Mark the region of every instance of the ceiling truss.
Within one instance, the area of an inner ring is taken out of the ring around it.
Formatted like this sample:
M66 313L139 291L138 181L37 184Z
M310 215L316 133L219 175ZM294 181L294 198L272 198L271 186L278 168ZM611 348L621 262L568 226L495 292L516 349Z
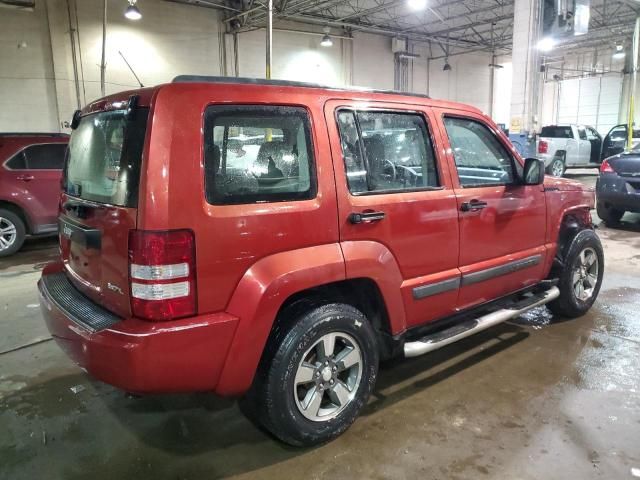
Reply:
M482 51L508 54L512 49L514 6L514 0L428 0L426 9L418 12L409 10L406 0L274 0L274 25L292 22L308 24L316 30L320 27L328 27L348 36L358 32L365 32L405 38L414 43L428 43L434 58L472 51ZM629 42L636 17L640 14L640 4L633 0L592 0L589 33L579 37L572 37L561 40L557 48L566 52L577 49L592 48L611 48L617 42ZM228 31L245 31L266 27L266 0L171 0L186 3L222 9Z

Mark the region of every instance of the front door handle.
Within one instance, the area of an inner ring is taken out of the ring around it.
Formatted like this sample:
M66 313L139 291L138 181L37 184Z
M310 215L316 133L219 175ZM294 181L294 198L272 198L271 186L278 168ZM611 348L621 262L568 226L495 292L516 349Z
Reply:
M21 175L17 176L17 179L20 180L27 182L28 182L34 179L35 178L33 175L23 174L25 175Z
M350 223L355 224L376 222L381 220L385 218L385 213L381 211L367 211L369 212L355 213L350 213L349 218Z
M464 212L475 211L477 211L483 209L488 206L487 202L475 199L473 199L468 202L463 202L461 205L460 210Z

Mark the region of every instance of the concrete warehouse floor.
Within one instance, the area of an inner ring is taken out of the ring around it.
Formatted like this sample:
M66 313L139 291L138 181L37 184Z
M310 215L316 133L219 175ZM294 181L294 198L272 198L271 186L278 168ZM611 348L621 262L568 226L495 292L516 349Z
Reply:
M531 479L556 478L633 478L632 468L640 468L640 261L640 215L626 215L621 229L599 228L605 248L606 274L601 296L589 314L572 322L556 319L544 308L426 356L388 366L381 371L377 390L366 410L347 433L330 444L314 449L291 449L254 428L241 414L234 402L203 394L127 398L123 393L91 379L71 362L49 338L37 308L36 280L44 263L56 256L55 239L31 241L20 254L0 262L0 353L42 339L41 343L0 354L0 479L79 479L148 478L195 479L228 477L271 479L296 478L367 479L472 478ZM569 174L593 185L595 170Z

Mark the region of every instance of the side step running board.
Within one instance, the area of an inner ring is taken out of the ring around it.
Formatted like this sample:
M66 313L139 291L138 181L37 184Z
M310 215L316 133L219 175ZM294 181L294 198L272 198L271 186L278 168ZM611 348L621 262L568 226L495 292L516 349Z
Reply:
M545 304L557 298L560 293L559 288L555 286L539 294L521 301L509 308L504 308L487 314L475 319L472 319L449 328L424 337L416 341L408 342L404 344L404 353L405 357L414 357L422 355L440 348L472 335L515 317L531 309Z

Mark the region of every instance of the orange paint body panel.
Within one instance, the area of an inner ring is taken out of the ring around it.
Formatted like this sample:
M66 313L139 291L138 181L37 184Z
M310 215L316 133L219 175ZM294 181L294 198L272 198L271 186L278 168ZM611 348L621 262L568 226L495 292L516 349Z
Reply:
M126 390L144 392L211 391L227 396L241 395L249 389L279 310L291 297L307 290L357 279L368 279L378 287L386 310L389 334L399 338L409 330L540 282L551 269L562 219L571 212L585 216L593 205L593 193L569 181L550 179L543 186L508 185L462 188L443 120L445 114L459 115L484 123L519 164L524 162L492 121L475 109L464 105L402 95L303 87L200 82L171 84L114 95L85 107L83 116L126 108L130 96L137 95L137 107L148 109L136 206L92 205L93 213L80 216L65 211L61 215L86 238L101 238L100 248L77 244L76 234L61 238L62 261L45 269L43 276L65 271L75 290L120 319L108 328L92 332L73 321L58 304L41 295L42 310L52 335L72 359L99 379ZM287 106L303 109L308 118L314 191L310 198L286 201L215 204L206 201L204 125L207 109L213 105ZM439 183L437 188L355 195L349 191L336 112L340 108L388 111L417 115L425 122L433 149ZM188 231L194 240L194 273L196 308L195 315L166 321L145 321L134 316L129 302L133 293L129 233L134 230L155 232ZM354 223L349 216L374 211L385 212L382 221ZM462 212L462 204L477 198L488 203L482 211ZM514 262L521 266L497 275L484 275ZM63 201L81 201L67 193Z

